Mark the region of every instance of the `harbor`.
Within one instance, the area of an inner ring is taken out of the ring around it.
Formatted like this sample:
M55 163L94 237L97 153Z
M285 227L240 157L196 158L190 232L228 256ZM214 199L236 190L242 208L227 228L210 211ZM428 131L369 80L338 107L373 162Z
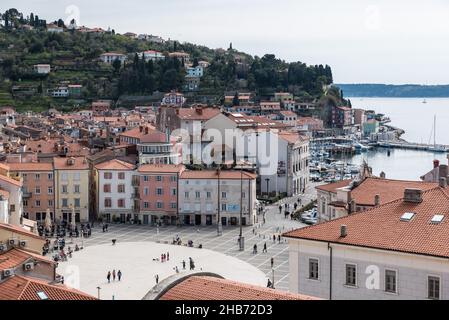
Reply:
M399 179L419 180L420 176L432 168L432 161L437 160L444 164L448 161L446 155L449 151L449 144L438 144L437 140L441 140L447 143L442 136L438 136L437 128L437 115L432 116L433 124L428 126L420 125L401 129L396 123L392 126L389 111L381 110L390 117L370 111L373 116L379 119L376 129L368 132L361 126L354 125L348 130L344 134L324 137L323 136L311 139L310 148L311 152L310 171L310 180L318 182L332 182L354 178L365 164L372 168L374 174L378 176L383 172L387 173L390 178ZM404 137L418 140L415 132L411 130L420 130L420 142L407 141ZM430 135L424 133L426 127L430 129ZM447 130L442 125L440 130ZM430 100L426 107L434 101ZM394 121L397 117L392 117ZM427 139L422 138L427 135ZM396 110L392 108L393 113Z

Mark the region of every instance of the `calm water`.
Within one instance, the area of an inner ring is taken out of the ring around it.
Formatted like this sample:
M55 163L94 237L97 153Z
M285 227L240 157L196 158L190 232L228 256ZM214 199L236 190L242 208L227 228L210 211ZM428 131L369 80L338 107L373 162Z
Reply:
M379 113L383 113L392 119L391 125L404 129L406 132L403 138L412 142L433 143L433 135L432 131L434 114L437 116L437 122L436 139L437 143L449 145L449 99L427 99L427 104L422 103L423 99L407 98L350 98L354 108L372 109ZM442 153L436 153L408 150L392 149L389 157L387 154L387 150L379 148L378 149L354 156L350 162L360 164L364 159L373 169L373 173L378 176L381 171L386 172L387 178L413 180L419 180L419 177L432 169L434 159L438 159L441 162L447 164L448 160L446 154Z

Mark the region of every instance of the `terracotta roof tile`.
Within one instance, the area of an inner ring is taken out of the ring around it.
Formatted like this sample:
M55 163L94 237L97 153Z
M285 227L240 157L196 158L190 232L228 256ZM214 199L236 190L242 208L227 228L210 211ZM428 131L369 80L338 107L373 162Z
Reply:
M96 298L74 289L69 288L63 285L59 285L50 284L38 279L15 275L0 283L0 300L41 300L37 292L43 292L48 298L48 300L97 300Z
M95 168L99 170L133 170L137 167L134 165L117 159L113 159L96 165Z
M120 136L135 138L140 140L140 143L165 143L167 142L167 138L166 134L161 132L157 130L152 126L146 125L148 126L142 126L142 132L141 130L141 126L132 129L124 132L125 133L120 134ZM148 128L148 132L146 134L145 129Z
M221 113L220 109L216 108L181 108L177 109L179 110L178 116L180 119L187 120L208 120L212 118Z
M344 180L333 183L317 186L316 189L328 192L336 193L336 190L347 186L351 183L352 180L350 179L346 179L348 180Z
M89 169L89 166L87 162L85 157L56 157L52 159L54 163L54 168L57 170L85 170ZM74 160L74 164L69 164L70 159Z
M305 295L295 294L253 285L246 284L234 281L206 276L191 276L167 291L159 300L317 300L317 298Z
M148 164L144 165L141 165L138 170L138 172L145 173L177 173L183 171L185 167L182 165L162 164Z
M434 188L439 185L436 183L429 183L418 181L408 181L385 179L369 177L351 191L351 197L355 200L356 204L363 205L375 205L374 200L375 195L380 195L380 205L402 197L406 188L416 188L422 190L428 190Z
M48 163L40 162L42 163L30 162L28 163L8 163L8 165L10 169L10 171L16 171L20 172L27 171L53 171L53 165L52 163Z
M31 258L37 259L37 260L46 262L53 265L56 263L52 260L46 258L46 257L39 255L26 251L15 248L9 250L4 253L0 254L0 270L3 270L17 267L24 263Z
M218 174L216 170L191 170L189 171L184 171L181 175L181 179L218 179ZM225 171L220 171L220 179L241 180L241 174L240 170L227 170ZM256 179L257 176L255 174L244 171L242 171L242 179L245 180L252 179Z
M44 241L45 240L44 238L39 236L38 234L28 231L21 227L9 224L0 223L0 229L3 229L13 233L17 233L30 237Z
M423 192L423 202L417 203L405 202L402 198L371 209L327 222L285 233L285 237L319 241L403 252L417 254L428 255L449 258L449 252L449 199L448 190L438 187ZM442 222L438 224L431 223L431 219L438 214L445 216ZM401 216L408 212L416 214L410 221L402 221ZM340 225L347 225L347 237L340 237Z

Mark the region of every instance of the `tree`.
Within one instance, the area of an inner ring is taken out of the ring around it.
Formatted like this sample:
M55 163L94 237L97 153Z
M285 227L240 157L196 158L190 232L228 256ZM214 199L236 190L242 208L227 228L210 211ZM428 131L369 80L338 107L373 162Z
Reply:
M57 22L57 26L61 28L64 28L65 26L64 21L61 19L60 18Z
M233 50L232 41L229 46L229 50Z
M35 14L31 13L29 19L29 24L30 26L34 26L34 15Z
M238 92L236 92L233 99L233 106L239 106L240 104Z
M114 73L118 74L120 70L122 64L120 60L119 59L115 59L112 64L113 70L114 68Z
M194 58L193 63L193 65L192 65L194 68L198 66L199 64L198 59L196 58Z

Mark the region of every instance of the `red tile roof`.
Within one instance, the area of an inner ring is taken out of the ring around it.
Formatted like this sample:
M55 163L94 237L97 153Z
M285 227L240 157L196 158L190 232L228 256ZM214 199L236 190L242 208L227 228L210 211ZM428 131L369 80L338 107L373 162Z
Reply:
M408 181L384 179L373 177L369 177L351 191L351 196L358 205L375 205L374 200L375 195L380 195L380 205L402 197L405 189L413 188L423 190L428 190L434 188L439 185L436 183L429 183L418 181Z
M54 261L46 258L46 257L39 255L26 251L15 248L13 248L4 253L0 254L0 270L3 270L17 267L24 263L31 258L37 259L37 260L45 262L54 266L55 262Z
M16 171L20 172L29 171L33 172L34 171L53 171L53 164L51 163L46 163L42 162L42 163L31 162L29 163L8 163L8 165L10 169L10 171Z
M25 229L18 226L13 225L9 224L0 223L0 229L3 229L13 233L17 233L30 237L44 241L45 240L44 238L39 236L39 235L26 230Z
M356 246L418 254L449 258L449 201L448 190L438 187L423 192L423 202L417 203L405 202L402 198L371 209L327 222L285 233L284 237L336 243L346 245ZM437 214L445 216L441 223L437 224L431 223L431 219ZM416 214L410 221L402 221L401 216L408 212ZM340 225L347 225L347 237L340 237Z
M56 157L52 159L54 163L54 168L57 170L85 170L89 169L89 166L87 162L85 157ZM75 160L73 166L68 163L69 159Z
M106 161L102 163L96 165L95 168L99 170L133 170L137 167L135 165L116 159L111 159L113 160Z
M166 134L161 132L157 130L152 126L139 126L137 127L120 134L120 136L128 137L132 138L139 139L140 143L165 143L167 142L167 138ZM144 133L146 128L148 128L148 133Z
M212 118L221 113L220 109L216 108L209 108L200 107L196 108L179 108L178 111L178 116L180 119L187 120L208 120Z
M48 298L48 300L97 300L96 298L88 295L80 291L66 287L66 286L58 284L50 284L38 279L15 275L0 283L0 300L42 300L38 295L38 292L43 292Z
M234 281L207 276L191 276L167 291L159 300L249 300L247 301L256 300L317 300L317 298L305 295L295 294L253 285L246 284Z
M185 167L182 165L162 164L148 164L144 165L141 165L138 170L138 172L145 173L177 173L183 171Z
M190 170L188 171L184 171L181 175L181 179L218 179L218 174L216 170ZM242 178L244 180L252 179L256 179L256 174L251 173L244 171L240 172L240 170L222 170L219 175L220 179L239 180Z
M352 179L346 179L348 180L344 180L333 183L317 186L316 189L323 191L329 192L336 193L337 189L342 188L347 186L351 183Z
M307 137L296 132L283 131L281 131L277 133L279 137L280 138L286 141L290 144L295 144L298 142L307 141L308 139Z

